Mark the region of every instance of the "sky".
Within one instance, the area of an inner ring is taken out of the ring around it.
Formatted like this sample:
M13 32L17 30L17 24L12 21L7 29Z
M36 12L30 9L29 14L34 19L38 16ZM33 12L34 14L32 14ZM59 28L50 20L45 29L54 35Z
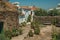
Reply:
M60 4L60 0L10 0L10 2L19 2L20 4L20 6L34 6L45 9L55 8L56 7L59 2Z

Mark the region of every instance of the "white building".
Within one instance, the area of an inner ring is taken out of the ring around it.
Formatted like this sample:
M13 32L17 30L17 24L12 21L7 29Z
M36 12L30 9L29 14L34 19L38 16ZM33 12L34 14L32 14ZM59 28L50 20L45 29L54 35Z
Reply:
M60 2L56 8L58 10L60 10Z
M60 2L57 6L57 8L56 6L55 9L60 10ZM49 11L53 10L54 8L50 8L52 9L49 9Z
M36 10L36 7L32 6L19 6L19 2L13 2L15 3L11 3L17 6L18 8L19 13L20 11L19 19L19 23L27 22L29 14L30 16L31 14L31 21L33 21L34 10Z
M34 10L32 5L32 9L30 6L20 6L21 10L21 15L19 17L19 23L26 22L27 22L29 14L30 16L31 14L31 21L33 21Z

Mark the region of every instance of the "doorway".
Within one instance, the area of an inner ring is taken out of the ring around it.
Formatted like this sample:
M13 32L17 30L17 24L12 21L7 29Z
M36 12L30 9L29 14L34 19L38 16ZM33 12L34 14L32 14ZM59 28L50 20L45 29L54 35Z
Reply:
M0 33L2 33L3 29L3 22L0 22Z

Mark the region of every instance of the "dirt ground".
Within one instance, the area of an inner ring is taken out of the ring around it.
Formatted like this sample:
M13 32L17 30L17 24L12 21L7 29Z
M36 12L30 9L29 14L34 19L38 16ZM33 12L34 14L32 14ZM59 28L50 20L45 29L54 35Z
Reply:
M26 27L23 27L23 34L12 38L11 40L23 40L24 38L25 37L26 37L30 29L30 25L26 25Z
M25 33L24 34L16 37L12 38L12 40L51 40L52 38L51 34L52 36L52 30L54 26L50 25L48 25L45 27L40 28L40 34L38 35L33 34L35 35L32 37L27 36L28 33L30 29L29 25L23 29L27 30L23 32ZM58 33L59 31L60 33L60 28L59 27L55 27Z
M40 35L35 35L32 37L28 37L23 40L51 40L52 39L51 36L52 30L52 26L47 26L40 29Z

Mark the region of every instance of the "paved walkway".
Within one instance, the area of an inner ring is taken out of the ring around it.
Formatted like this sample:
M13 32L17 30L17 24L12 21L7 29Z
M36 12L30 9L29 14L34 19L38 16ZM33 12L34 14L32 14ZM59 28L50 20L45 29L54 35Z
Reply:
M10 40L23 40L26 36L27 38L27 35L30 29L30 25L26 25L26 27L23 27L24 31L23 29L23 34L16 37L14 37Z

